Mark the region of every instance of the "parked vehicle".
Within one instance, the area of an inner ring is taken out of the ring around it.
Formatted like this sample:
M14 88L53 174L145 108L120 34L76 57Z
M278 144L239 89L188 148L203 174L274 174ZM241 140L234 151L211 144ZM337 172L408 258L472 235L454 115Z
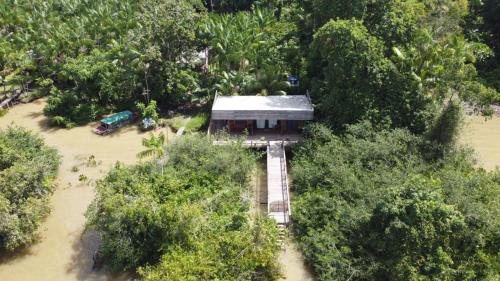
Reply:
M127 124L128 124L134 120L134 116L132 112L130 111L123 111L118 113L117 113L105 118L101 120L100 121L100 126L95 129L94 130L95 133L99 135L106 135L111 133L117 129Z

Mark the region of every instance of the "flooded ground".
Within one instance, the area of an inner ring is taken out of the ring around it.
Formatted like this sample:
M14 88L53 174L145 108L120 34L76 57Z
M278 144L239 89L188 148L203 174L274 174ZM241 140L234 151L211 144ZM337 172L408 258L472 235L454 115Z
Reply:
M315 280L311 272L307 267L304 260L302 253L298 250L296 242L289 238L285 246L285 249L280 253L279 262L283 265L283 269L285 277L281 280L290 281L311 281Z
M136 154L142 150L141 141L146 135L133 126L127 127L111 135L103 137L94 135L91 131L95 124L71 129L56 129L47 126L47 120L42 114L44 103L41 99L32 103L19 105L13 108L4 116L0 118L0 128L5 128L11 124L22 126L40 134L50 146L56 147L63 157L57 181L58 187L51 199L52 213L42 225L40 242L11 256L0 257L0 280L17 281L43 281L128 280L129 276L112 276L105 270L97 272L92 271L92 255L99 242L98 236L91 232L82 235L85 221L84 212L94 196L94 190L89 182L102 177L117 160L129 164L137 161ZM500 117L485 121L483 117L468 117L461 141L470 145L475 149L481 165L488 169L500 166ZM280 261L287 281L305 281L314 279L305 266L303 258L294 241L289 241L280 255ZM267 181L264 161L259 163L259 168L255 177L255 207L264 213L267 209L266 200ZM80 178L89 178L82 182Z
M57 180L58 186L51 199L52 212L42 225L41 237L40 242L12 256L6 256L0 257L0 280L17 281L35 281L110 280L128 280L129 276L112 276L104 269L98 272L92 271L92 255L99 243L98 234L90 232L83 235L85 219L83 214L95 195L91 182L103 176L114 163L118 161L129 164L137 161L136 154L142 150L141 140L148 135L139 131L136 126L124 127L119 131L107 136L102 137L91 133L96 124L70 129L63 129L51 128L47 125L47 120L42 113L45 101L39 100L31 103L18 105L13 108L4 116L0 118L0 129L13 124L27 128L39 134L44 138L47 145L57 148L59 152L63 157Z
M313 281L314 279L310 271L307 267L301 253L297 248L296 242L292 239L291 234L288 233L284 248L279 255L279 263L281 264L284 277L280 280L287 281ZM267 187L266 164L265 157L259 161L253 177L254 191L253 189L254 197L254 204L253 209L265 215L267 214Z
M485 120L485 118L480 116L467 116L461 138L461 142L472 147L475 151L479 164L486 169L493 170L496 166L500 166L500 117L494 117L491 119Z

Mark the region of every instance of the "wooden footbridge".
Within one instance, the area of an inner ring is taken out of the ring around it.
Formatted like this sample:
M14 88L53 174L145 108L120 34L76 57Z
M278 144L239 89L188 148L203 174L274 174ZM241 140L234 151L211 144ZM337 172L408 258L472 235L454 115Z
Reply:
M289 225L291 213L288 176L287 169L287 164L285 151L285 147L300 143L301 138L282 140L277 139L271 140L248 140L243 142L242 145L246 147L260 149L267 148L267 212L269 217L274 219L280 227L285 227ZM226 145L236 140L215 140L212 142L216 145Z
M291 209L290 207L288 177L287 172L285 148L284 142L280 141L269 141L267 148L267 180L268 198L267 202L268 216L272 218L280 225L287 226L290 222Z

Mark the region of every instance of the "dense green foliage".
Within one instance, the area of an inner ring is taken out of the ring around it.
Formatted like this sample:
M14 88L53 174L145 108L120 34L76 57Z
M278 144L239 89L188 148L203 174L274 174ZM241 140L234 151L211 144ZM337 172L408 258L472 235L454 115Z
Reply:
M42 220L50 211L48 197L52 192L54 187L52 181L59 165L59 157L55 149L46 147L41 138L22 128L10 127L0 132L0 251L11 251L17 248L31 244L38 238L38 229Z
M499 0L118 0L100 1L78 0L4 0L0 10L0 80L13 86L32 80L39 93L49 95L44 112L54 125L69 127L96 119L108 112L129 109L176 129L185 126L188 132L206 127L207 115L161 119L159 114L183 106L203 105L218 92L224 95L283 95L311 91L317 117L329 127L310 126L306 143L297 149L293 165L294 187L298 195L294 207L294 221L302 250L320 280L498 280L499 219L498 214L500 174L476 169L466 151L456 151L455 142L461 123L461 108L464 103L489 116L491 103L500 100L500 31ZM275 278L276 230L267 219L249 217L246 186L247 174L256 158L237 145L220 148L198 135L181 140L166 148L168 134L145 139L141 158L150 157L154 160L134 166L117 165L97 186L98 196L88 212L89 226L100 231L104 242L99 251L115 270L137 270L145 280L254 280ZM52 190L49 182L58 158L42 146L39 140L9 144L0 137L0 149L17 144L21 152L32 142L45 154L28 156L7 167L0 166L0 187L11 190L0 195L1 228L0 240L8 250L31 242L40 218L46 213L45 196ZM300 88L292 88L286 79L288 75L300 75ZM0 157L14 161L14 154L1 151ZM23 130L5 134L25 136Z
M294 28L291 22L279 21L271 10L257 10L252 12L240 12L235 14L211 15L208 20L200 25L199 32L199 37L204 40L206 44L212 48L209 72L215 76L211 82L217 90L226 95L239 94L280 94L280 91L286 91L289 87L285 74L290 71L290 66L287 62L287 57L297 49L294 39L287 36Z
M334 129L343 129L344 124L352 124L362 120L370 120L375 123L388 125L396 128L405 127L416 133L421 133L427 130L448 101L455 99L473 104L480 111L490 115L489 105L499 97L496 91L481 84L474 63L486 59L490 52L486 45L464 39L460 25L468 12L466 1L401 1L397 0L377 1L333 1L313 0L303 2L306 19L315 19L311 22L305 21L300 31L305 39L304 48L308 54L307 73L313 97L319 106L319 111ZM314 38L305 35L314 33Z
M500 91L500 17L498 16L500 13L500 2L496 0L485 0L481 1L473 0L469 0L470 4L471 12L467 19L466 23L464 24L467 36L472 39L481 41L487 44L491 47L495 54L486 61L479 64L480 73L485 82Z
M458 151L448 154L441 160L429 163L423 156L432 144L404 130L376 131L367 122L359 125L349 127L343 136L333 135L327 128L317 125L310 127L306 143L295 150L296 154L292 164L293 187L297 194L293 203L293 215L295 230L306 258L313 267L319 280L399 280L498 280L500 226L498 205L500 196L500 175L498 171L488 173L481 169L476 169L467 151Z
M490 115L489 104L499 99L497 91L487 87L497 85L497 68L486 66L492 53L482 41L498 52L496 2L492 0L479 3L475 1L429 0L337 1L315 0L298 1L256 0L227 1L221 0L62 1L10 1L13 8L0 9L2 29L0 39L0 76L19 81L32 80L50 96L45 111L55 125L71 126L93 120L110 111L134 108L137 103L148 104L151 99L156 101L161 113L177 106L210 100L216 91L225 95L241 94L279 95L299 93L310 90L321 117L335 130L343 130L345 125L368 119L375 123L396 128L405 127L416 133L427 132L450 100L464 101L473 105L477 111ZM287 75L301 75L302 89L292 89L286 79ZM481 78L477 73L475 65L481 68Z
M202 0L206 8L210 11L222 13L233 12L248 10L252 8L266 7L271 8L280 8L284 1L282 0Z
M103 241L100 251L110 265L117 270L140 268L139 273L147 280L251 280L258 275L271 281L277 272L275 258L277 251L277 229L268 218L253 218L249 213L247 178L255 163L255 156L237 144L226 146L213 146L210 140L194 134L178 140L166 148L166 158L129 167L118 164L97 186L97 197L88 212L89 226L100 231Z
M126 107L130 108L138 101L147 102L150 98L154 99L161 105L175 105L187 99L189 93L197 89L197 82L194 63L191 58L195 53L195 25L200 16L189 1L159 0L125 1L12 1L5 2L0 9L0 23L2 27L0 39L0 68L2 76L16 75L39 81L48 78L54 81L45 114L50 117L55 124L69 126L93 120L99 115L111 110L119 110Z
M363 119L367 119L377 122L389 122L397 127L407 127L420 132L424 131L428 124L432 119L432 114L428 111L432 110L431 99L419 94L420 82L414 75L401 73L393 63L384 56L385 47L382 41L369 34L367 30L360 21L352 20L330 21L315 34L315 39L311 47L311 54L309 72L316 74L312 81L313 91L317 96L320 110L335 128L342 129L343 124L351 124ZM325 44L332 47L324 48Z
M142 118L150 118L156 122L158 121L159 117L156 101L152 100L146 106L145 104L140 102L136 104L137 109L139 110Z

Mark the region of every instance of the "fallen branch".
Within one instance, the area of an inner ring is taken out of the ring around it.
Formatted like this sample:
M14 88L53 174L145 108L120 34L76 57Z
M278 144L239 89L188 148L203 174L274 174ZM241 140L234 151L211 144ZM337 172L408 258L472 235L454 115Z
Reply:
M23 84L20 89L17 89L13 90L11 96L7 98L0 103L0 109L4 109L3 108L8 106L11 103L17 100L22 93L28 92L28 85L33 81L28 81L27 83Z

